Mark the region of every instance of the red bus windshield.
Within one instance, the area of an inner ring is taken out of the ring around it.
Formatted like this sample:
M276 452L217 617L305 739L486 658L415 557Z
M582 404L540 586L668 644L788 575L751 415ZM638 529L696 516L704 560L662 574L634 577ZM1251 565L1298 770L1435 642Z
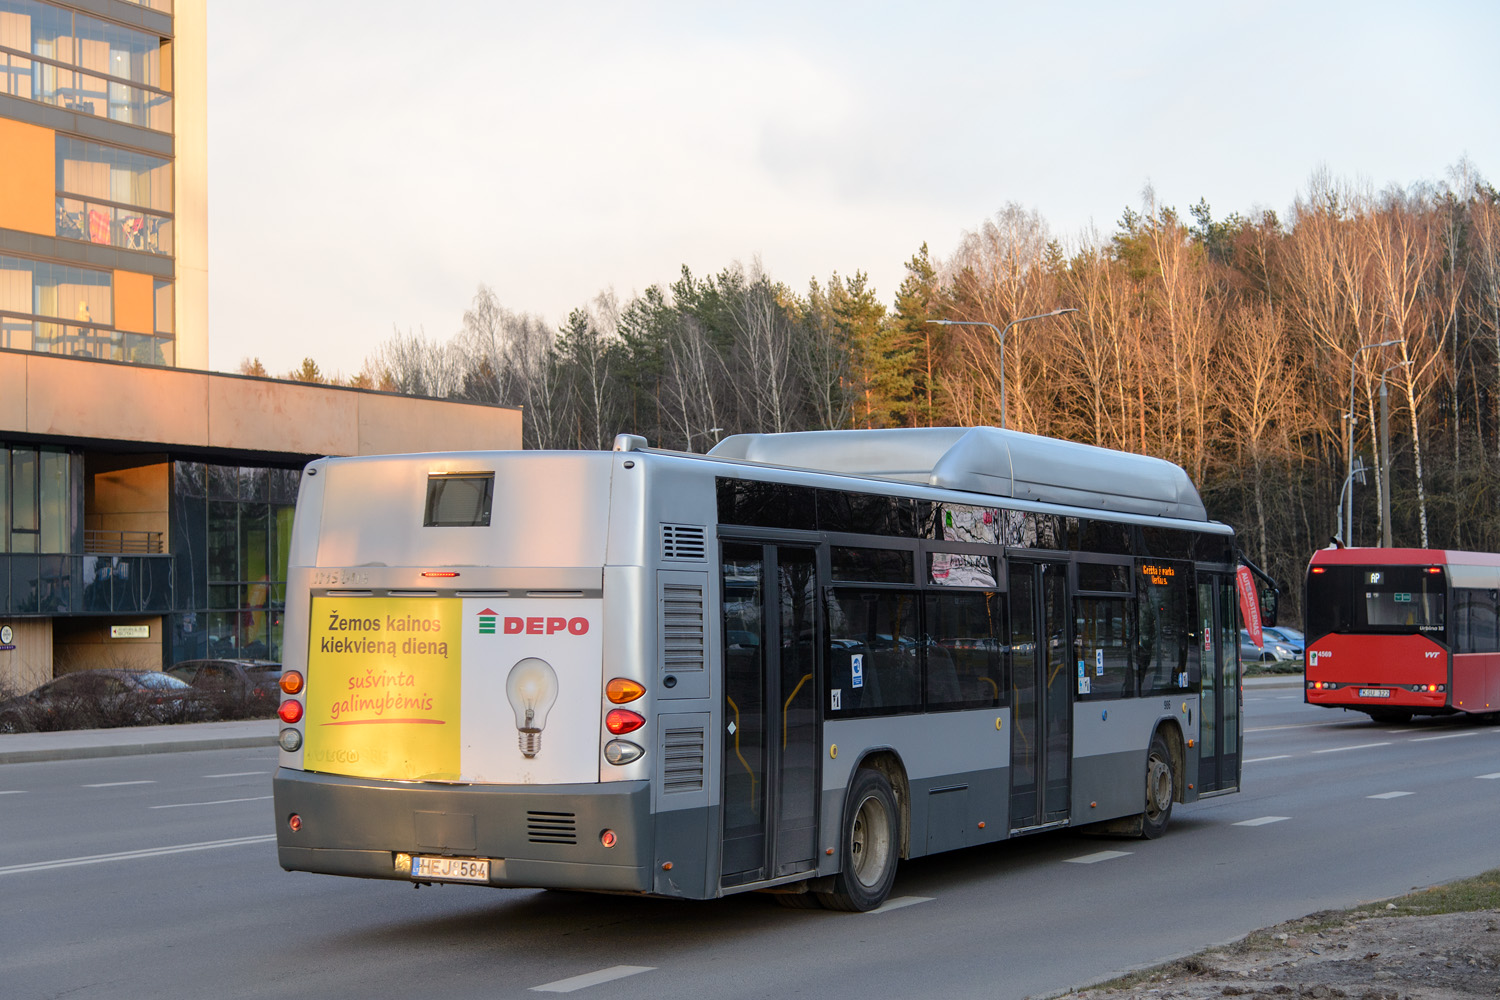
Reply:
M1420 566L1351 566L1327 565L1314 567L1308 578L1306 619L1308 639L1331 633L1421 634L1440 642L1445 642L1446 620L1446 578L1440 568Z

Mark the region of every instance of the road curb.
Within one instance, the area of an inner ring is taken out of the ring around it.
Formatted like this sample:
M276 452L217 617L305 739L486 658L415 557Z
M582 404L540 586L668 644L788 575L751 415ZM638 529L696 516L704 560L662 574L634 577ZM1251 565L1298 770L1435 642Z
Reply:
M8 764L128 756L173 752L244 748L271 747L276 745L276 737L271 735L211 738L169 741L159 741L91 746L65 746L9 751L0 750L0 765Z

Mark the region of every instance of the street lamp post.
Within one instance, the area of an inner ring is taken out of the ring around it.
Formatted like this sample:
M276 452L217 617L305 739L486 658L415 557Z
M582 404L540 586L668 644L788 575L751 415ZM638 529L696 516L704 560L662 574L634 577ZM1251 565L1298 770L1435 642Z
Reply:
M1392 547L1391 504L1391 463L1387 384L1386 375L1394 368L1411 366L1410 359L1386 366L1382 373L1379 393L1380 411L1381 454L1377 463L1379 470L1379 480L1381 487L1382 543L1383 547Z
M1002 329L986 322L976 321L960 321L941 319L925 321L931 324L950 326L980 326L989 328L995 335L999 346L1000 358L999 370L1000 378L1000 427L1005 430L1006 424L1005 372L1005 336L1011 327L1033 320L1057 316L1079 311L1073 307L1055 309L1047 313L1019 318L1011 321Z
M1356 421L1354 407L1354 383L1358 357L1366 350L1396 345L1403 342L1397 338L1383 342L1363 345L1358 348L1351 357L1351 364L1347 437L1348 435L1348 474L1346 478L1346 487L1354 474L1354 426ZM1353 491L1350 486L1347 508L1344 507L1343 490L1340 496L1340 506L1343 517L1343 540L1346 545L1352 545Z

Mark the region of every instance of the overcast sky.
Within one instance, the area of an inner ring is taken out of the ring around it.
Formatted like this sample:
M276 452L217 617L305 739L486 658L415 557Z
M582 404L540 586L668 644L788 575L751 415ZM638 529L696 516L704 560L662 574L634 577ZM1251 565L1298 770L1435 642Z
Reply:
M1057 237L1070 241L1092 224L1107 234L1148 183L1183 214L1202 197L1218 217L1270 208L1284 214L1316 168L1376 187L1440 181L1463 155L1491 182L1499 181L1500 5L1488 0L1426 2L946 3L596 3L211 0L209 11L210 365L226 371L257 355L275 375L312 356L324 370L353 374L395 327L448 340L481 282L492 286L507 309L538 314L554 325L608 287L622 298L675 279L684 263L700 276L758 256L771 276L802 292L811 278L865 271L890 304L907 261L925 241L938 259L1009 201L1039 211Z

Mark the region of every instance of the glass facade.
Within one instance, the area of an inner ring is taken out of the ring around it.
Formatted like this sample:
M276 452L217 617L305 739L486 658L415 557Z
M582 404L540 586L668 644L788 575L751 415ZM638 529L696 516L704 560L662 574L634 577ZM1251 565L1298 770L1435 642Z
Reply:
M164 132L171 130L171 95L162 85L165 40L155 35L34 0L0 0L0 93Z
M114 330L114 293L112 272L0 254L0 347L166 366L173 363L172 282L154 279L151 303L155 335Z
M170 660L232 656L279 659L281 655L282 621L292 523L300 470L225 466L177 461L174 465L171 522L177 589Z
M60 134L56 139L56 236L164 255L172 254L173 239L171 211L173 206L172 161Z

